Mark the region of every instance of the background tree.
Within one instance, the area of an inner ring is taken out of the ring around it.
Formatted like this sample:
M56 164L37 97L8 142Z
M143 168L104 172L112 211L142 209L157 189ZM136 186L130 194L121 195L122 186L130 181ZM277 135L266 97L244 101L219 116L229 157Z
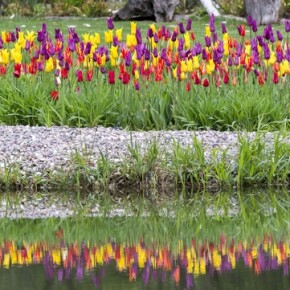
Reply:
M247 16L251 15L256 21L258 25L261 24L269 24L274 22L278 22L279 18L279 15L282 4L282 0L245 0L245 8Z

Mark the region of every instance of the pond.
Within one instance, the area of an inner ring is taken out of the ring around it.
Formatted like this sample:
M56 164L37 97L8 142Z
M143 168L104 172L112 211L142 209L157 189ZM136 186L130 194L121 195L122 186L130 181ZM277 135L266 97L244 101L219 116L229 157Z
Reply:
M254 191L245 193L196 194L190 198L183 196L178 199L128 199L116 202L108 199L86 196L72 197L72 195L48 194L37 194L39 203L47 202L55 212L66 200L75 210L65 218L54 217L38 218L24 218L27 210L32 211L31 199L35 204L36 196L18 194L1 196L0 245L0 289L163 289L290 289L289 265L290 261L290 200L288 191ZM11 215L11 208L21 216ZM3 214L3 204L6 210Z

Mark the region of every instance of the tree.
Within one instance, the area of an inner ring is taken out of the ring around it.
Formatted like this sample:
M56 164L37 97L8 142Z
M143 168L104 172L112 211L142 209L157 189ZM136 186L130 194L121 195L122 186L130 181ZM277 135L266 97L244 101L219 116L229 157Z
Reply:
M113 18L116 20L143 19L153 19L159 22L168 21L172 21L173 19L175 8L179 4L179 0L128 0L124 7L115 14ZM201 3L206 10L209 14L213 14L216 16L220 16L220 14L213 4L212 0L200 0Z
M256 20L257 24L269 24L274 22L278 22L280 9L282 4L282 0L245 0L245 7L247 16L252 16L252 18Z

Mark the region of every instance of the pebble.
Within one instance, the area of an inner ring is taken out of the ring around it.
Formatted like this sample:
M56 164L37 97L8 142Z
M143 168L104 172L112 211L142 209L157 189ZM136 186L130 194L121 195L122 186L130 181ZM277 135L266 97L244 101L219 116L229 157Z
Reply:
M20 169L20 173L26 177L46 175L47 172L59 172L69 169L72 163L73 154L77 152L83 156L89 156L91 166L96 166L98 160L102 155L109 159L109 161L119 163L129 154L128 146L133 145L139 145L141 154L155 140L160 148L168 153L172 152L175 142L186 148L193 145L193 140L195 137L200 141L204 148L207 161L212 157L211 152L215 148L221 152L225 151L231 164L238 153L239 143L238 137L240 133L251 140L255 138L256 132L241 133L228 131L224 132L210 130L202 131L190 131L186 130L174 131L128 131L117 128L106 128L101 126L92 128L74 128L55 126L51 127L11 126L0 126L0 169L9 168L15 166ZM274 133L269 132L264 134L265 143L272 144L274 139ZM285 138L289 141L290 133Z

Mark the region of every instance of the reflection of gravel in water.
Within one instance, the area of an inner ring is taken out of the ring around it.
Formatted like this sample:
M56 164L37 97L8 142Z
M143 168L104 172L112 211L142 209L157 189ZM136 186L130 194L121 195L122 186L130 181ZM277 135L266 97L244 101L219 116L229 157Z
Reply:
M237 132L201 131L155 131L141 132L133 131L131 132L119 129L99 127L91 128L47 127L11 126L0 126L0 170L15 165L19 167L21 175L25 177L36 176L45 176L49 173L55 173L59 170L69 170L70 168L72 155L77 152L88 157L93 167L96 163L97 159L100 158L101 154L113 162L121 162L124 157L128 156L128 145L133 144L131 143L140 145L141 151L147 148L150 143L155 140L162 150L163 147L169 154L172 150L174 142L178 143L183 147L192 146L195 135L204 147L206 160L210 159L212 150L216 148L222 152L226 151L228 159L232 166L235 167L234 160L238 152L239 141ZM266 143L272 144L274 135L273 133L265 133L265 139ZM243 133L243 136L247 135L250 139L254 138L256 133Z
M24 193L15 197L9 193L0 197L0 218L18 219L23 218L31 219L46 218L65 218L77 216L100 217L122 217L137 216L133 206L119 202L114 202L104 208L97 199L92 196L83 197L79 202L76 197L71 195L56 193L33 193L35 194ZM204 205L207 217L225 217L223 216L234 217L240 214L240 207L239 202L236 196L231 196L228 200L228 204L222 207L213 203L209 205ZM174 218L180 209L179 205L175 210L173 205L167 203L163 204L158 205L158 216L163 217ZM269 200L260 209L260 213L267 216L277 212ZM201 208L194 208L196 209L187 213L194 219L199 217ZM151 215L150 208L143 208L141 215L144 217ZM157 214L155 210L153 214ZM225 207L227 208L225 212Z

